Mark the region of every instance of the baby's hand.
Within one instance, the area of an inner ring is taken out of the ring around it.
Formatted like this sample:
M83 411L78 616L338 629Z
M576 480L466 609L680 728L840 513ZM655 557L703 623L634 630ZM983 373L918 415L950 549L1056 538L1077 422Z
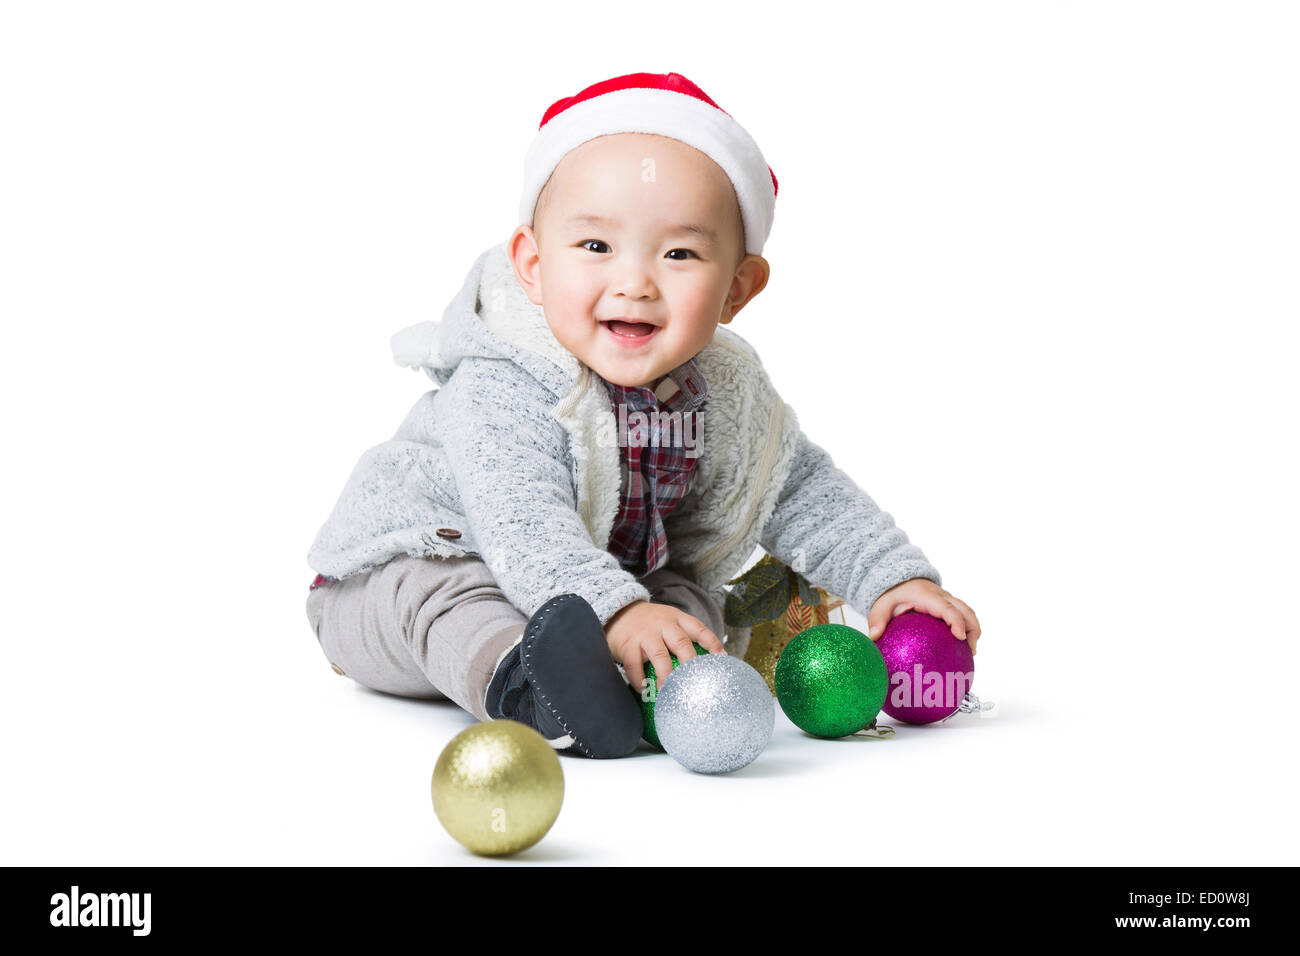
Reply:
M623 664L630 686L639 692L644 690L645 675L643 662L648 659L654 666L657 679L657 689L661 687L672 669L670 654L675 655L681 664L697 655L691 642L698 642L711 653L726 654L720 639L697 618L673 606L642 601L637 601L620 610L606 624L606 636L611 655Z
M955 638L968 641L973 654L976 653L976 644L981 632L978 620L970 607L931 581L921 578L914 578L903 582L884 592L873 605L868 615L869 636L873 641L878 639L892 618L910 610L916 610L944 620L950 627Z

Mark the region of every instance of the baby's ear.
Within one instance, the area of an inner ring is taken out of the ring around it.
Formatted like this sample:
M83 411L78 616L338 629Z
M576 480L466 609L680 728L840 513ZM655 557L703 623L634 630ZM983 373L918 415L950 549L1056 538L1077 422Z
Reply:
M535 234L532 227L520 224L512 234L507 244L507 251L518 281L532 303L539 306L543 305L540 269L540 255Z
M729 323L742 308L765 288L770 276L770 264L761 256L751 254L745 256L738 268L723 308L721 323Z

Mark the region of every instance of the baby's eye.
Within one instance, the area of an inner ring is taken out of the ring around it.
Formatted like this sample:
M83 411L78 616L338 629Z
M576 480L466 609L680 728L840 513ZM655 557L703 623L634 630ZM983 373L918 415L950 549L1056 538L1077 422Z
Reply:
M607 251L608 247L602 240L587 240L579 244L581 248L587 248L590 244L595 244L604 247ZM588 251L599 252L602 250L595 249L591 249Z
M686 253L690 257L694 257L698 258L692 250L682 248L680 249L675 249L666 254L668 256L672 256L673 253L679 252ZM681 259L676 259L673 261L685 261Z

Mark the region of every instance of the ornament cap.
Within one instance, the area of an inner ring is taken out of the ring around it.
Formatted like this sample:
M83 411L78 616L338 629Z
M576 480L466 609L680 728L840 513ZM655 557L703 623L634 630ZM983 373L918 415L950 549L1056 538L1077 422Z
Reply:
M896 735L895 728L889 725L878 725L877 721L873 720L868 726L854 733L855 736L862 736L871 737L879 739L886 739Z
M982 716L996 708L996 703L991 700L982 701L977 695L968 691L956 711L944 718L939 722L945 722L960 714L976 713Z

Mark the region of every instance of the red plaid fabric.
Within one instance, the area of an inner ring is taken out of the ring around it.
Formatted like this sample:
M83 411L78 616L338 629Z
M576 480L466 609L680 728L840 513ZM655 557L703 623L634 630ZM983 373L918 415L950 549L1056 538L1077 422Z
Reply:
M639 579L665 565L668 559L668 543L663 521L686 495L697 466L708 386L693 358L667 374L654 390L645 387L621 386L604 381L614 409L627 472L624 495L607 550L618 558L622 566Z

